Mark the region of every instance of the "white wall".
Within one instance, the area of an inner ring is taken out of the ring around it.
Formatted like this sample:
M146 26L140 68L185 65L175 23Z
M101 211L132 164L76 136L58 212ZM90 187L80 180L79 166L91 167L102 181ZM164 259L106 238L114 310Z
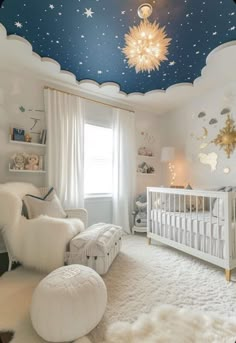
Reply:
M236 150L230 159L227 158L225 152L211 142L217 135L220 129L225 125L226 115L219 114L223 108L230 107L232 118L236 121L236 86L234 82L224 87L211 91L207 90L205 96L197 99L174 112L166 114L164 118L164 122L162 139L163 145L168 145L175 146L177 154L175 162L177 174L176 184L185 185L189 183L198 188L209 188L218 187L224 185L236 185L235 177L236 173ZM208 154L212 152L218 153L218 163L215 171L211 171L210 166L200 163L198 155L200 153ZM169 181L169 173L164 173L163 183L168 185ZM232 170L229 174L223 174L223 168L228 167ZM216 125L210 125L209 121L214 118L218 121ZM201 143L210 143L205 149L200 149ZM208 130L208 136L203 139L204 127ZM198 118L198 114L203 111L207 115L202 118Z
M152 166L156 169L154 175L143 175L137 174L136 179L136 194L138 194L146 191L146 187L156 186L160 186L162 182L162 170L160 162L161 144L162 146L161 138L162 126L164 123L163 118L152 113L136 112L136 137L137 155L139 148L144 146L152 151L154 159L144 158L136 155L136 162L137 166L143 161Z
M24 151L30 153L44 154L45 150L42 148L33 148L25 146L12 144L9 143L9 130L10 126L27 128L29 130L32 126L34 122L29 118L32 117L39 118L40 121L33 131L36 132L40 132L42 128L45 128L45 113L37 111L40 110L44 111L43 90L43 85L41 81L36 81L34 77L23 76L14 72L0 70L0 183L11 181L18 181L31 182L39 186L45 185L45 175L36 173L15 173L9 172L9 161L11 156L16 152L22 152ZM33 141L37 141L39 135L32 134ZM23 114L19 109L22 105L26 110Z
M38 186L42 186L46 184L46 175L34 173L13 173L9 172L8 167L10 157L16 152L34 152L41 154L47 152L40 148L36 148L26 147L9 143L9 126L21 126L29 129L33 122L30 117L40 118L40 124L36 127L39 132L41 128L45 128L45 113L30 110L44 110L44 104L43 89L45 85L51 85L47 82L32 73L23 74L12 71L6 71L3 65L1 66L0 73L0 183L12 181L30 182ZM159 185L161 177L160 171L158 167L158 163L160 151L160 125L161 119L152 114L139 112L136 115L137 139L137 148L144 144L151 148L155 156L155 160L153 164L156 170L156 177L145 176L137 177L137 193L143 192L147 186L154 186ZM99 198L97 199L91 198L85 200L85 205L89 213L89 224L101 221L110 222L112 215L112 205L111 198ZM111 121L112 109L110 107L87 101L86 106L86 118L89 123L111 126ZM142 141L140 133L143 131L154 136L155 141L151 146ZM19 109L22 105L26 110L23 114ZM37 141L37 136L33 135L33 139ZM63 90L68 90L64 86ZM110 105L113 102L109 101Z
M40 154L47 153L43 148L33 148L29 146L16 145L9 143L9 130L10 126L15 127L30 128L33 122L30 117L40 118L40 124L37 125L37 131L41 131L41 128L45 128L45 113L28 110L44 110L44 104L43 87L49 83L39 79L33 74L24 75L15 72L0 70L0 183L12 181L26 182L30 182L38 186L42 186L46 184L46 175L35 173L15 173L9 172L9 158L16 152L23 152L25 151L29 153L34 152ZM89 213L89 224L97 222L111 222L111 198L102 198L96 199L92 198L85 200L85 206ZM86 118L90 123L103 125L107 126L111 126L111 117L112 111L111 107L106 106L91 102L86 102ZM20 106L24 106L26 110L23 114L19 109ZM38 135L32 135L34 141L37 141Z

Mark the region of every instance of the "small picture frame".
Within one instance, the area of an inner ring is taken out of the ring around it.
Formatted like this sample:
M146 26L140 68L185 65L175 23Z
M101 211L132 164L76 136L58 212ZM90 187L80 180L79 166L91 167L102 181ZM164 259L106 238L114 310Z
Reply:
M17 128L13 128L13 140L18 141L25 141L25 130L23 129Z

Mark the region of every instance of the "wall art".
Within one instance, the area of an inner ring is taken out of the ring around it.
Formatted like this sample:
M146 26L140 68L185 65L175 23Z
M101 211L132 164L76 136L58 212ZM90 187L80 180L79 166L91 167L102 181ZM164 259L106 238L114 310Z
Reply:
M217 165L218 161L218 155L214 152L212 152L207 154L201 153L198 154L199 159L202 164L205 164L210 166L212 172L216 170Z
M225 128L221 129L217 136L213 141L214 144L220 146L220 148L223 148L227 156L227 158L230 158L231 154L234 152L236 145L236 134L235 123L233 119L232 120L228 114L227 117L225 124Z

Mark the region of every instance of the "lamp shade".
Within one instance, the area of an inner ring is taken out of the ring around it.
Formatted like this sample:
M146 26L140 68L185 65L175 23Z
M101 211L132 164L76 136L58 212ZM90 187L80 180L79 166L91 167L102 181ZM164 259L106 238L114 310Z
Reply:
M173 147L163 147L161 151L161 162L168 162L172 161L175 157L175 148Z

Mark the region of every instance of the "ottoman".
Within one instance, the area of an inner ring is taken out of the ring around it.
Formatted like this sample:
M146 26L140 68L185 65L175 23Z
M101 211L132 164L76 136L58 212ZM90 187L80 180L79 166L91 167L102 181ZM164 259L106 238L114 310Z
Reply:
M85 266L77 265L72 265L59 268L52 272L41 281L34 291L31 304L30 313L32 324L35 330L44 340L52 342L71 342L87 334L96 327L102 318L105 311L107 300L107 292L106 287L101 277L93 270Z
M70 242L70 251L66 253L66 264L79 264L83 265L88 266L94 270L101 275L106 274L113 261L118 254L120 250L121 246L121 239L123 231L121 227L112 225L112 224L99 223L89 227L83 232L74 237Z

